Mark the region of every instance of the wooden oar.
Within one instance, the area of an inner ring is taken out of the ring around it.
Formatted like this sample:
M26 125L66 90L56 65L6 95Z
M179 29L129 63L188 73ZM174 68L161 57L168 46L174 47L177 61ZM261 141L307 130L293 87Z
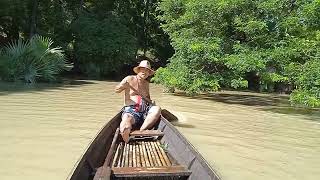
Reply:
M130 88L131 89L138 95L139 95L146 101L150 104L153 104L152 100L148 98L141 94L138 90L133 87L128 83L128 84Z
M166 109L162 109L161 111L161 115L166 119L171 122L176 121L178 121L178 118L173 114L167 110Z

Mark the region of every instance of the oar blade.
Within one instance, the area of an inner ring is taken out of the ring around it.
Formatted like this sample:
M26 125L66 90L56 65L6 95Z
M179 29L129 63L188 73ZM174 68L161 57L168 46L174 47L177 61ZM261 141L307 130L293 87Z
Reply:
M171 122L178 121L178 118L173 114L167 110L166 109L162 109L161 114L161 115L169 121Z

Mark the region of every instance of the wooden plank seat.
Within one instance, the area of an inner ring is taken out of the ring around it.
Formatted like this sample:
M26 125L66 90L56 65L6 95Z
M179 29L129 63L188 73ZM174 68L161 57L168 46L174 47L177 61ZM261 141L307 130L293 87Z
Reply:
M132 131L130 134L130 136L144 136L142 137L149 136L164 136L164 133L162 131L158 130L144 130L142 131L138 130L134 130L136 131Z
M116 168L118 167L112 168L112 173L113 173L115 177L148 177L153 176L151 177L158 176L189 176L191 173L192 172L188 170L187 171L185 167L181 166L171 166L167 167L128 167Z
M179 165L165 152L161 146L160 141L156 140L151 141L135 141L127 143L120 142L117 147L113 160L112 165L112 174L116 177L120 177L151 176L188 176L192 173L188 169L184 167Z

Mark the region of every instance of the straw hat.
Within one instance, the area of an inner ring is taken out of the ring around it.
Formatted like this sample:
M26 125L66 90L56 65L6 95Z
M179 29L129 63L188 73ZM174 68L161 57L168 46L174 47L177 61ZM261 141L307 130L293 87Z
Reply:
M147 68L150 72L151 74L149 75L153 75L154 74L154 70L151 69L151 67L150 62L146 60L142 60L139 65L133 68L133 71L137 74L138 74L139 68Z

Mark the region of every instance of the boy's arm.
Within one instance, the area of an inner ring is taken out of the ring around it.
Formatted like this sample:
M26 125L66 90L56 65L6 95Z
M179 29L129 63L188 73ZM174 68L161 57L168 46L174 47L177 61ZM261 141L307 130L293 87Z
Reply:
M128 82L129 76L125 77L115 88L115 92L118 93L122 92L124 90L129 88L129 86Z

